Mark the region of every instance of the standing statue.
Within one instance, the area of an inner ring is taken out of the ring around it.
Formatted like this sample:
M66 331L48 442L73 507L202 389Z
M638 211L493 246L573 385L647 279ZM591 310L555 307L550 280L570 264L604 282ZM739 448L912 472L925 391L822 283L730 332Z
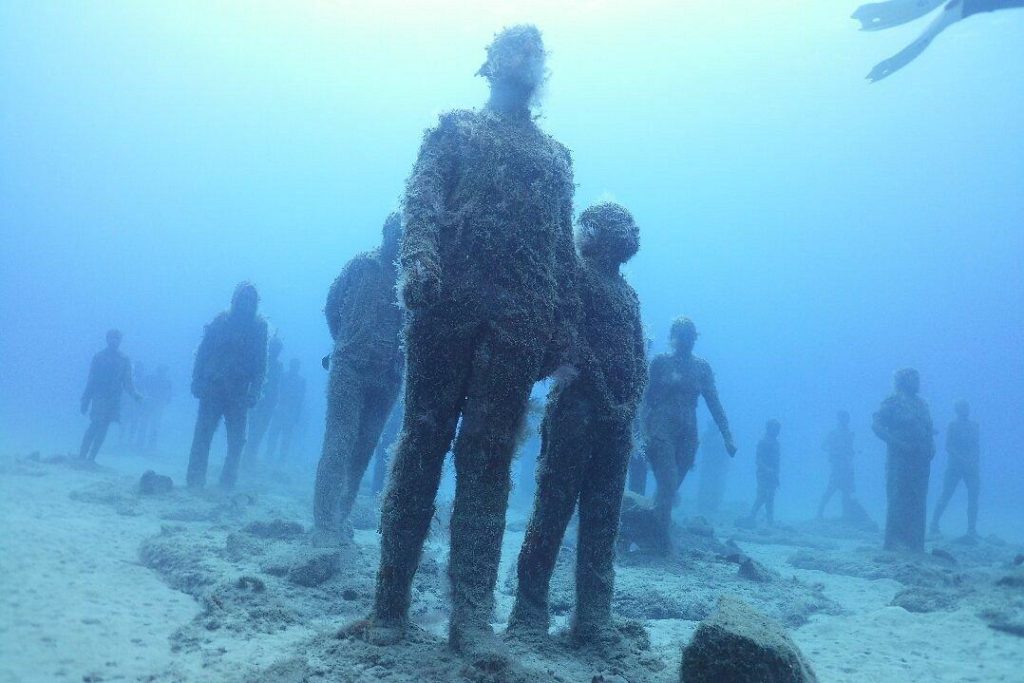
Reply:
M579 218L578 247L583 260L579 288L583 314L578 341L585 351L578 375L559 381L553 389L543 420L535 502L518 561L518 589L508 631L547 635L549 621L548 598L551 577L568 522L578 505L579 525L576 567L576 608L572 622L572 637L579 643L594 643L610 637L616 534L632 444L633 423L647 377L645 344L637 295L618 270L639 248L639 231L629 211L614 203L603 203L588 208Z
M473 662L485 667L508 665L508 657L490 626L509 490L512 456L534 382L552 373L568 356L579 305L576 295L572 215L573 179L569 151L538 128L531 110L545 75L545 52L539 31L534 26L514 26L496 35L480 73L490 81L491 96L484 110L448 112L425 137L408 184L404 204L405 234L401 247L402 297L410 313L403 333L408 356L403 426L382 507L380 564L373 610L366 635L373 643L393 642L403 636L407 624L413 578L433 513L445 455L460 429L453 448L457 482L451 522L449 573L453 603L449 629L450 645Z
M850 414L843 409L837 415L837 425L827 436L823 445L829 460L830 476L826 490L819 504L816 518L823 519L825 510L832 496L837 492L841 492L844 517L852 504L855 489L853 460L854 456L854 433L850 428Z
M673 322L670 333L672 352L657 355L650 364L650 378L643 406L641 420L646 439L646 454L657 484L654 510L661 552L670 551L669 530L671 523L671 512L677 491L693 464L699 443L696 410L699 397L703 396L707 406L724 439L726 451L732 456L736 451L726 415L719 398L710 363L692 354L698 334L695 324L688 318L682 316Z
M774 507L775 493L780 483L780 469L781 451L778 439L781 428L779 421L775 419L771 419L766 422L765 434L757 445L756 460L756 471L757 489L756 498L750 513L742 526L748 526L753 527L756 523L756 517L761 508L765 508L766 518L768 526L774 526Z
M268 436L266 458L268 462L276 455L280 461L286 460L289 454L295 430L301 418L306 388L306 382L299 372L301 365L299 359L291 359L288 372L281 377L278 398Z
M933 424L927 404L919 397L920 377L915 369L904 369L897 372L894 379L895 392L884 400L873 421L873 431L887 446L886 479L887 511L884 546L886 550L905 550L920 552L924 549L926 522L926 503L931 461L935 453Z
M268 347L269 355L266 376L262 396L250 412L248 430L248 436L245 448L243 460L246 468L254 465L258 457L260 447L269 428L277 406L281 377L284 371L280 356L283 349L283 343L276 334L270 338Z
M228 449L220 479L221 488L231 489L236 481L239 462L245 440L247 413L260 397L267 366L267 322L257 312L259 300L256 288L248 282L241 282L235 289L229 310L219 313L206 327L194 361L191 392L200 401L187 473L187 485L192 488L202 488L205 484L210 445L222 417L225 423Z
M119 330L111 329L106 334L106 347L93 357L85 389L81 398L81 413L90 415L90 424L83 437L79 453L79 458L94 461L104 441L111 422L120 421L121 397L122 393L127 392L138 402L142 397L135 389L132 376L132 367L128 358L119 351L123 336Z
M970 405L965 401L958 401L955 407L957 417L949 426L947 431L946 448L948 459L943 488L939 501L933 513L930 532L934 535L940 535L939 523L946 508L960 481L964 482L967 492L968 539L977 537L976 528L980 482L979 471L979 431L978 424L970 419Z
M322 453L318 466L314 496L314 529L318 542L332 545L340 540L368 464L397 398L402 380L402 359L399 335L403 318L396 292L396 266L402 230L400 215L393 213L385 220L381 247L357 256L348 262L330 288L324 311L335 348L326 363L330 372L327 393L326 427Z

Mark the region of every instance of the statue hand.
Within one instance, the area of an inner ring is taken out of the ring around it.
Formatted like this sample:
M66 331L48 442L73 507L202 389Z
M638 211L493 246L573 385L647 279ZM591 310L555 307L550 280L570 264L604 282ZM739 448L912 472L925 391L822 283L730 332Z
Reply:
M734 457L738 450L731 437L725 441L725 448L730 457Z

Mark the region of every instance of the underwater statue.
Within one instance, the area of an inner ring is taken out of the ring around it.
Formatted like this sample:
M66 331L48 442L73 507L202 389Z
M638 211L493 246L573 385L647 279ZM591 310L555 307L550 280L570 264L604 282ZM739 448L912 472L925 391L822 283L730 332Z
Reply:
M276 454L280 461L284 461L289 455L294 434L301 417L307 383L300 373L301 364L299 359L290 359L289 370L280 378L279 395L269 431L266 457L269 462Z
M980 482L979 471L979 431L978 424L970 419L970 405L965 401L957 401L955 408L957 417L947 428L946 448L948 459L942 492L932 517L930 532L934 535L940 535L939 524L942 516L959 483L963 481L967 491L967 509L968 527L967 536L973 538L978 534L976 528Z
M283 343L276 334L270 338L268 349L268 360L266 376L262 396L249 413L248 436L244 452L243 467L251 466L258 457L259 449L267 433L277 405L281 377L284 371L280 356L283 349Z
M895 391L890 397L886 398L874 416L873 431L887 445L886 482L887 510L884 549L923 552L926 526L926 503L931 461L935 453L933 424L927 404L919 397L920 377L916 370L907 368L897 372L894 379Z
M173 388L168 373L167 365L159 365L154 373L150 374L146 377L145 384L139 388L144 397L141 406L141 422L138 432L136 444L137 449L142 452L151 452L155 450L158 441L163 419L163 415L173 396Z
M138 402L143 398L136 390L133 383L132 368L130 361L119 349L124 335L118 330L112 329L106 333L106 347L94 355L91 364L86 386L81 399L81 413L90 415L90 423L83 437L79 453L80 458L94 461L104 441L111 422L120 421L121 399L122 393L128 393Z
M138 437L146 402L146 397L141 390L144 386L148 377L145 366L142 361L137 360L132 363L131 373L133 386L142 398L122 406L118 420L119 426L118 445L122 446L134 444Z
M641 422L646 441L645 453L656 481L654 509L662 553L670 550L669 534L672 508L677 491L694 462L699 443L696 414L698 399L702 396L723 437L726 450L731 457L736 451L726 415L719 398L710 363L692 354L698 334L695 324L688 318L682 317L673 322L670 332L671 352L657 355L651 362L647 389L643 404Z
M356 256L349 261L329 289L324 311L334 346L327 365L329 369L326 426L321 457L318 465L314 495L314 532L323 543L330 544L340 540L369 462L397 398L402 381L402 355L400 345L402 314L396 291L397 271L396 264L402 232L401 217L394 212L385 220L380 248Z
M245 441L247 413L259 400L266 373L268 348L267 322L258 312L259 297L256 289L251 283L243 282L236 285L229 310L219 313L206 327L194 359L191 392L200 401L187 473L187 485L192 488L202 488L205 484L210 447L220 420L224 420L227 438L227 452L220 478L221 488L229 489L234 486Z
M399 401L392 410L386 421L373 456L374 465L371 483L371 492L375 497L383 491L390 457L391 450L397 439L401 428L402 415L404 411L404 405Z
M774 504L775 494L780 482L780 444L778 438L781 428L780 422L775 419L771 419L766 422L764 435L757 445L756 458L756 475L757 487L755 501L743 526L753 526L756 522L756 517L761 508L765 509L766 519L769 526L774 526Z
M639 231L629 211L615 203L601 203L586 209L579 218L578 247L583 260L578 282L583 314L578 335L582 358L577 375L559 380L552 391L543 420L534 506L518 561L518 589L508 628L510 633L547 634L549 622L548 598L550 581L565 531L574 510L578 508L579 522L576 567L576 607L571 625L573 640L584 643L602 641L610 632L614 572L615 540L633 440L633 425L647 376L645 344L637 296L618 269L639 250Z
M703 514L713 514L718 512L724 497L728 472L731 463L731 459L713 421L708 421L705 426L700 436L698 474L698 483L697 500L698 510Z
M818 507L817 518L822 520L827 505L836 492L841 492L844 516L852 504L855 489L853 460L854 456L854 433L850 428L850 415L846 410L838 411L836 427L826 436L823 446L829 460L830 472L829 482Z
M450 527L451 539L449 568L452 602L449 643L474 663L507 665L508 659L490 626L509 493L512 458L534 382L553 373L567 358L580 305L576 297L572 213L573 181L570 153L538 127L531 110L545 75L545 53L540 33L534 26L514 26L499 33L487 50L487 61L479 71L490 83L490 98L483 110L449 112L426 134L407 187L404 203L405 234L401 245L402 298L409 311L404 331L407 365L403 428L394 455L382 508L380 567L371 619L355 625L371 642L386 643L403 637L408 621L412 582L433 514L445 456L452 442L457 483Z
M867 76L868 81L876 82L887 77L916 59L931 43L936 37L950 26L972 15L1006 9L1024 8L1024 0L948 0L937 16L915 40L895 55L877 64ZM870 31L886 29L903 24L924 16L943 4L944 0L891 0L884 2L863 5L856 10L852 17L861 22L862 30Z

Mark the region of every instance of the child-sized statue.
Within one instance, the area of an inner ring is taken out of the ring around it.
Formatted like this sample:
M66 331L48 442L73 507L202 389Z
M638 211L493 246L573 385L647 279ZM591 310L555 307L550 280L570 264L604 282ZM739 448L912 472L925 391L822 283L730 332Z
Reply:
M580 276L580 295L584 306L580 337L583 358L579 375L560 380L551 393L541 432L542 445L537 480L537 495L519 556L519 587L509 623L509 632L548 634L548 588L571 512L579 505L580 527L577 549L577 603L572 622L572 635L580 642L594 642L609 633L614 575L615 538L633 442L633 422L648 374L638 297L617 269L638 251L640 234L632 215L618 204L599 204L582 212L577 240L584 260Z
M544 418L534 507L518 561L518 591L508 627L510 632L546 635L549 621L548 604L549 584L566 528L576 506L580 512L576 566L576 605L571 632L576 642L589 643L609 638L614 577L614 546L632 442L633 422L647 376L645 345L637 296L618 269L637 252L640 234L629 211L614 203L602 203L585 210L579 219L578 246L583 259L579 287L583 313L579 336L583 359L577 376L560 380L552 391Z

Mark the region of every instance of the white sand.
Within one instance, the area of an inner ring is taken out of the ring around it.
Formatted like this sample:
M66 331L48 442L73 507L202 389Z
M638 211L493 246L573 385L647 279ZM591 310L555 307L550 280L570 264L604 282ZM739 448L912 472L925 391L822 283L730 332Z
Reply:
M172 653L168 637L200 612L194 598L169 588L154 572L138 564L139 543L160 531L161 522L151 515L119 515L115 507L73 500L68 493L105 480L131 481L153 463L105 455L110 470L82 471L63 466L3 461L0 480L0 681L217 681L291 655L304 639L337 626L330 618L293 627L281 633L242 638L237 634L217 632L211 638L225 650L212 658L201 653ZM788 546L743 544L745 552L784 576L824 585L825 594L846 612L840 615L817 614L791 633L824 681L930 681L1024 681L1024 639L991 630L968 609L916 615L889 604L901 585L891 580L868 580L792 568L786 561L797 549ZM698 622L668 619L648 622L653 648L673 669L678 665L680 646L688 640ZM514 561L521 533L508 534L501 577ZM356 537L360 544L376 543L375 533L363 531ZM436 634L444 633L443 620L423 625ZM509 598L499 594L499 613L507 613ZM722 591L722 586L705 586L712 597ZM661 589L671 585L672 577L665 577Z

